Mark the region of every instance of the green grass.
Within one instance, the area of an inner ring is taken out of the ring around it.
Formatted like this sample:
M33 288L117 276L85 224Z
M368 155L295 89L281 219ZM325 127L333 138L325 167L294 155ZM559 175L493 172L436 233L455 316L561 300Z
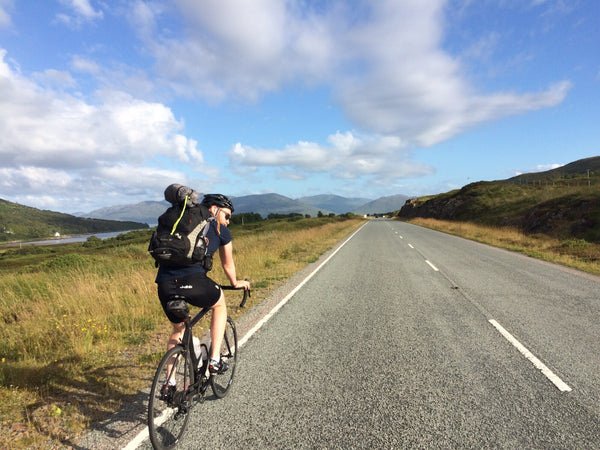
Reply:
M89 240L85 243L5 249L0 250L0 394L0 447L5 448L46 448L49 441L58 446L70 445L93 421L101 420L120 408L124 401L149 383L158 362L164 352L170 328L156 295L154 262L146 252L150 231L137 231L104 241ZM248 307L261 301L277 286L323 253L361 224L362 220L336 217L293 220L271 220L231 226L238 277L251 279L253 291ZM229 293L229 314L236 319L244 312L235 307L234 293ZM211 275L223 284L226 279L217 263Z
M513 227L488 226L469 222L455 221L447 221L432 219L415 218L408 221L411 223L422 226L513 251L522 253L532 257L578 269L593 274L600 275L600 244L590 242L583 239L574 238L560 239L541 234L527 234Z
M460 189L437 195L412 199L413 208L404 207L400 213L403 218L410 219L417 217L463 222L468 222L485 226L498 226L515 228L530 234L544 234L557 239L579 238L591 242L600 243L600 176L595 176L590 186L585 183L572 185L559 183L555 184L516 185L505 182L479 182L470 184Z

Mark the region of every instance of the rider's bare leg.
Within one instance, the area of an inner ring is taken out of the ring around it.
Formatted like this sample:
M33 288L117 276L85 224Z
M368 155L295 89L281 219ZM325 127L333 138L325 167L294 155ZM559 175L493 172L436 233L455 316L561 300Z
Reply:
M222 291L218 301L212 307L212 315L210 331L212 346L211 359L218 360L220 359L220 351L227 319L227 309L224 295Z

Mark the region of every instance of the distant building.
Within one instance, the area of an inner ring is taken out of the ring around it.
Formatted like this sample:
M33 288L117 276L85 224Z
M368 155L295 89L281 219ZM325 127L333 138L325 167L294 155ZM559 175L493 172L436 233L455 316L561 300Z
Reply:
M60 233L59 232L55 232L54 235L54 237L60 237Z

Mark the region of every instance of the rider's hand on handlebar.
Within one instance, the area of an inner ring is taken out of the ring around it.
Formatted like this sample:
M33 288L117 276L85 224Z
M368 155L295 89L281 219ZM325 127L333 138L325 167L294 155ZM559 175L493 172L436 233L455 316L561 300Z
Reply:
M248 290L250 289L250 282L247 280L236 280L235 284L233 284L233 287L237 289L241 289Z

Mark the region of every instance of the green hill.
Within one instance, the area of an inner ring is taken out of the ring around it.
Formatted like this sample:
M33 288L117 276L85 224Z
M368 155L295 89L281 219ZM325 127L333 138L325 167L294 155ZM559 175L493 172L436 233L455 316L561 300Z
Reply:
M64 235L84 234L119 231L148 228L148 224L128 221L117 221L82 218L67 214L37 209L0 199L0 241L11 241L48 238L53 236L57 233Z
M585 185L589 176L590 184L593 177L596 181L600 175L600 157L592 157L579 160L548 171L522 174L503 181L505 182L522 185L524 184L555 185L559 184L563 186L576 185Z
M590 242L600 242L600 156L577 161L553 170L532 174L525 174L506 180L487 182L483 181L467 185L461 189L438 195L409 199L397 215L403 218L423 217L445 220L471 222L486 225L509 226L516 227L527 233L541 233L560 238L573 238L584 239Z

